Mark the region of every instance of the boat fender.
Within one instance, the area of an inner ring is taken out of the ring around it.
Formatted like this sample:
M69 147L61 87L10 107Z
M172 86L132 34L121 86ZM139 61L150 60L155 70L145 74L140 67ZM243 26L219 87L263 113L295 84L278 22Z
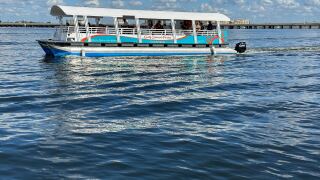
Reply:
M238 53L244 53L246 50L246 42L240 42L236 44L235 49Z

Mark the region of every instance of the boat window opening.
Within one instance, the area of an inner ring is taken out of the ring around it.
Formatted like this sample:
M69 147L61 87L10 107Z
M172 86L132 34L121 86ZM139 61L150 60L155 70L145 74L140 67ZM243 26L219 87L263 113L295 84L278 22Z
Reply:
M111 17L104 17L100 19L99 26L97 27L113 27L114 29L113 18Z
M136 28L136 24L135 19L129 18L131 19L122 18L118 18L119 27L124 28Z

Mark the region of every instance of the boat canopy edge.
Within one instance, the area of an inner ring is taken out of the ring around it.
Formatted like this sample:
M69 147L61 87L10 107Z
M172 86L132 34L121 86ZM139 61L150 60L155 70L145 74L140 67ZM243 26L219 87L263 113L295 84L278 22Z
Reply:
M54 5L51 9L51 15L54 16L76 16L99 17L114 17L112 18L121 17L132 17L142 19L157 19L161 20L165 19L184 20L212 21L230 21L230 18L223 14L217 13L211 13L189 12L179 12L161 11L139 10L116 9L106 8L98 8L84 7L68 6Z

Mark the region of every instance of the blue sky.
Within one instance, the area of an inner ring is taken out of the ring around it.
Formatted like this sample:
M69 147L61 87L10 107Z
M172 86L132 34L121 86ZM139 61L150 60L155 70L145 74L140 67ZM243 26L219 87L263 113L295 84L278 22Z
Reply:
M253 22L311 22L315 21L320 22L320 0L0 0L0 7L1 11L0 16L1 21L31 20L34 21L54 21L56 20L49 15L49 10L52 5L57 4L80 6L107 7L118 8L137 9L160 10L198 11L201 12L216 12L225 13L233 19L242 18L250 19Z

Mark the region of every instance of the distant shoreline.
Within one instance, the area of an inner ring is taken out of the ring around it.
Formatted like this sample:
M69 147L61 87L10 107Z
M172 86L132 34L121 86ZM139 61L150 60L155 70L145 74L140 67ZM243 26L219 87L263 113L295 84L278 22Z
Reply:
M320 29L320 22L318 23L263 23L243 24L222 24L221 27L223 29ZM58 26L59 26L59 24L49 23L26 22L0 22L0 27L26 27L33 28L31 27L42 28L54 28Z
M49 28L53 28L57 26L59 26L59 24L48 23L44 23L30 22L1 22L0 25L0 27L38 27Z

